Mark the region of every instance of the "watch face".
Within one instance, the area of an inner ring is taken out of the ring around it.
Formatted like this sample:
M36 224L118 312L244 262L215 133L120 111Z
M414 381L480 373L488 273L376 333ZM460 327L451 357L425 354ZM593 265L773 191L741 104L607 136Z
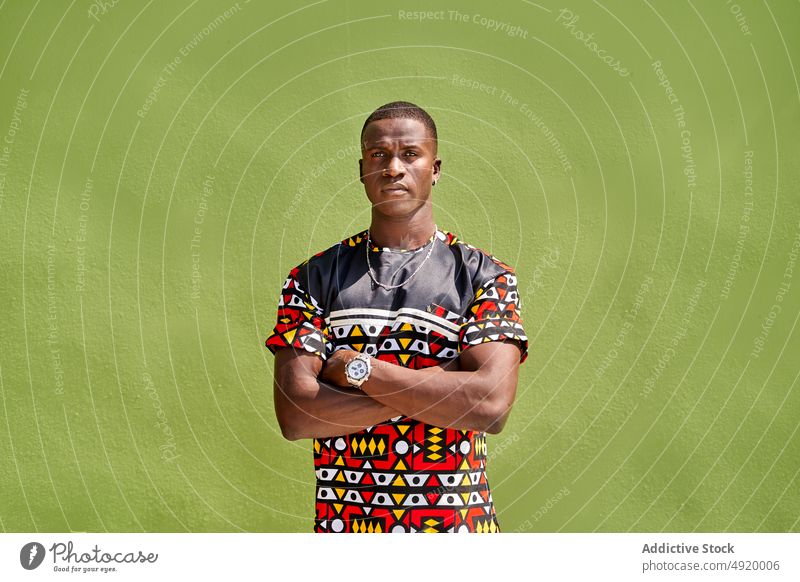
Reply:
M348 369L350 377L356 380L363 378L367 373L367 366L363 361L359 360L352 360L348 365Z

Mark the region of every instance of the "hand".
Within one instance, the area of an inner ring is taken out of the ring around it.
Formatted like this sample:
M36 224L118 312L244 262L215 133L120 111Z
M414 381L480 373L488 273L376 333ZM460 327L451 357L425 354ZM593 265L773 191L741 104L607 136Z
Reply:
M319 377L321 380L330 384L344 388L354 388L347 380L345 372L345 366L358 355L357 351L346 349L342 349L334 352L331 356L326 359L323 368Z

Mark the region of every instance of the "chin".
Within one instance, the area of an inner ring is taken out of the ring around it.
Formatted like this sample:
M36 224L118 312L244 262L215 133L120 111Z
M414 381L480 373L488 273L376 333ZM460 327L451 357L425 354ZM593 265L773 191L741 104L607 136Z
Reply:
M411 215L425 204L424 202L416 200L381 200L374 202L373 208L379 213L385 216L395 218Z
M426 199L420 199L416 193L412 192L406 192L402 194L393 194L380 191L373 194L368 194L368 198L374 208L381 214L394 217L407 215L412 213L425 205Z

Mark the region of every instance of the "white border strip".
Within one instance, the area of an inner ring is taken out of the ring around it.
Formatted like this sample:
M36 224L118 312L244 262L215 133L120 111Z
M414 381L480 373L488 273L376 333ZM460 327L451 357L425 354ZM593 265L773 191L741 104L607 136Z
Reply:
M199 579L204 580L282 580L342 582L365 576L381 581L408 581L411 576L428 580L451 580L468 574L469 580L612 580L616 581L669 580L748 580L791 581L800 579L799 534L683 534L541 534L457 535L442 534L433 539L424 535L367 535L354 539L355 534L106 534L71 533L39 534L0 534L0 580L83 580L146 581ZM26 571L21 564L21 551L31 543L41 544L45 553L36 570ZM119 561L127 555L139 555L158 555L155 561L128 563ZM73 557L65 561L67 543L72 543ZM103 575L101 568L115 568ZM107 563L97 560L109 555ZM97 568L95 572L82 569Z

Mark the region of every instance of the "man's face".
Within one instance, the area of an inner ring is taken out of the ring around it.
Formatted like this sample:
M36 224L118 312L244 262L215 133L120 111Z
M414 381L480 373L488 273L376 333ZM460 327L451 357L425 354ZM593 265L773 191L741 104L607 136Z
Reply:
M410 215L430 199L432 182L439 177L441 160L436 157L436 144L423 123L415 119L401 118L391 118L371 122L364 132L362 144L362 158L359 162L361 178L368 197L376 211L388 217L397 218Z

